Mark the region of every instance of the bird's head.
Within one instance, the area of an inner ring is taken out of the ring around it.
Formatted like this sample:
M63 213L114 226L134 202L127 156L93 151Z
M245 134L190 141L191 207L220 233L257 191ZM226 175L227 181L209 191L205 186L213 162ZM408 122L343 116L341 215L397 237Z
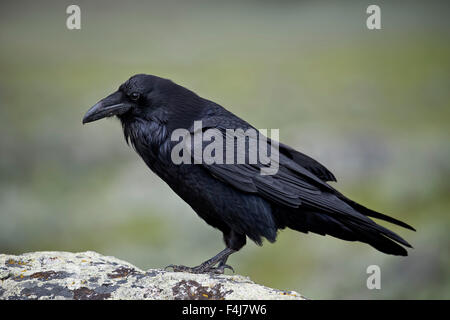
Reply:
M82 120L83 124L95 121L107 117L117 116L122 117L128 115L137 116L143 116L151 111L158 103L161 96L161 92L166 88L168 84L174 84L169 80L157 77L152 75L139 74L132 77L120 86L118 90L101 100L87 111Z

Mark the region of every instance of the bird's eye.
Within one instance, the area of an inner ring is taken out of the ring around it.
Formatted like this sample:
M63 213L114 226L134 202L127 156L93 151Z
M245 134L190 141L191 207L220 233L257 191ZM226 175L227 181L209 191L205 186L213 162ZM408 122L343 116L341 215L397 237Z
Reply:
M137 101L139 99L140 95L139 93L135 92L134 92L130 94L130 99L134 101Z

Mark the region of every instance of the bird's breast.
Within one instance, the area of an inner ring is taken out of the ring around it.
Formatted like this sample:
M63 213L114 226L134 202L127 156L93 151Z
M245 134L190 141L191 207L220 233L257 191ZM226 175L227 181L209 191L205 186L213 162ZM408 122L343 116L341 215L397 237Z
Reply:
M164 124L158 121L149 121L137 120L123 125L125 139L130 142L135 150L140 156L151 170L164 179L168 178L168 174L173 170L173 164L170 157L171 149L171 143L167 128Z

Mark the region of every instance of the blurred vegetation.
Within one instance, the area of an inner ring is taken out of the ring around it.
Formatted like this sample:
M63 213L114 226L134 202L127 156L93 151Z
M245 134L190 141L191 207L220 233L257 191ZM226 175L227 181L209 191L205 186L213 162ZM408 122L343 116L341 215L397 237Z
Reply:
M0 3L0 252L17 254L37 250L95 251L127 260L144 269L162 267L171 263L195 265L222 249L221 234L207 225L161 181L150 172L134 152L124 143L119 121L109 120L82 127L81 118L87 109L134 73L150 73L169 78L226 107L259 128L280 128L281 140L321 161L336 174L340 190L357 201L406 221L417 228L417 233L392 227L415 246L407 258L386 256L365 245L284 230L274 245L267 243L261 248L251 243L229 260L236 270L267 286L296 290L313 299L328 298L387 299L450 298L449 177L450 66L449 7L445 2L382 2L382 31L369 31L365 26L367 2L301 2L289 1L211 2L77 1L82 10L82 30L69 32L65 26L67 1ZM366 267L373 264L381 266L382 290L367 290Z

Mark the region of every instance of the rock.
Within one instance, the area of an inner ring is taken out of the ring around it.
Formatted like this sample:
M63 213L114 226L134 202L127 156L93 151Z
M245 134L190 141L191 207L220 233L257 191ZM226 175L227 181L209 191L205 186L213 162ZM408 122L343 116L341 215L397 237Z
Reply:
M175 272L170 272L158 269L143 271L129 263L110 256L105 256L89 251L80 253L58 252L35 252L23 254L19 256L0 254L0 299L64 299L87 300L120 299L192 299L196 300L217 299L305 299L299 294L292 291L284 291L273 289L256 284L245 277L238 275L195 274Z

